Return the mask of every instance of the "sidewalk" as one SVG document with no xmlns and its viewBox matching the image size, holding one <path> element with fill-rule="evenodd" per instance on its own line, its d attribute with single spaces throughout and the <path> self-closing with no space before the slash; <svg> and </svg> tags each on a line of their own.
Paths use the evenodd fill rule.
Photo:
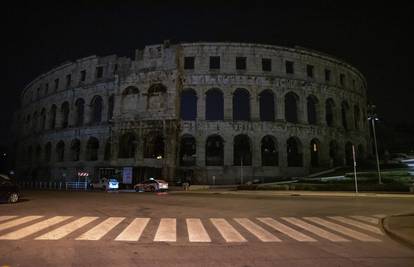
<svg viewBox="0 0 414 267">
<path fill-rule="evenodd" d="M 385 218 L 381 221 L 383 229 L 389 236 L 403 243 L 404 243 L 414 249 L 414 214 L 403 214 L 401 215 L 395 215 L 389 216 Z"/>
</svg>

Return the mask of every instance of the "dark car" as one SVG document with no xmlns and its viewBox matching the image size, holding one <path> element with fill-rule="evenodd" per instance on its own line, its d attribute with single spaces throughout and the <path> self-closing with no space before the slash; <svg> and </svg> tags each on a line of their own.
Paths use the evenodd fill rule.
<svg viewBox="0 0 414 267">
<path fill-rule="evenodd" d="M 18 186 L 12 183 L 10 178 L 8 176 L 0 174 L 0 201 L 6 201 L 12 203 L 16 203 L 19 199 L 20 195 Z"/>
</svg>

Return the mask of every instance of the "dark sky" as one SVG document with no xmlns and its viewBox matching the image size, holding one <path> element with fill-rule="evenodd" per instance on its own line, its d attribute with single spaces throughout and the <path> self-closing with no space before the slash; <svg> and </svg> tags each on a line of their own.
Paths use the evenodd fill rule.
<svg viewBox="0 0 414 267">
<path fill-rule="evenodd" d="M 40 74 L 63 62 L 95 54 L 100 55 L 114 54 L 132 56 L 135 48 L 141 48 L 147 44 L 161 43 L 164 39 L 169 39 L 173 42 L 198 41 L 235 41 L 265 43 L 286 46 L 298 45 L 318 50 L 342 58 L 358 68 L 367 77 L 370 100 L 378 106 L 378 113 L 385 121 L 393 123 L 407 122 L 414 123 L 414 106 L 413 29 L 413 21 L 414 8 L 404 4 L 392 6 L 377 4 L 370 6 L 361 6 L 362 1 L 357 2 L 343 1 L 309 1 L 305 5 L 255 1 L 247 2 L 210 0 L 203 2 L 199 1 L 187 2 L 158 2 L 152 1 L 135 3 L 129 2 L 123 4 L 107 1 L 83 1 L 76 3 L 60 3 L 56 6 L 19 4 L 14 6 L 8 6 L 2 41 L 6 43 L 5 54 L 7 61 L 3 87 L 0 91 L 1 125 L 5 125 L 0 135 L 0 143 L 6 143 L 9 138 L 8 130 L 13 112 L 18 106 L 20 92 L 24 86 Z"/>
</svg>

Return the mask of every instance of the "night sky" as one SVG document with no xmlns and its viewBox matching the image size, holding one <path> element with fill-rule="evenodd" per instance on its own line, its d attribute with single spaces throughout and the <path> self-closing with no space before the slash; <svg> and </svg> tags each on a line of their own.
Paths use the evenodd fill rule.
<svg viewBox="0 0 414 267">
<path fill-rule="evenodd" d="M 161 43 L 168 38 L 172 42 L 215 41 L 226 41 L 264 43 L 286 46 L 300 45 L 327 53 L 343 59 L 358 68 L 367 78 L 369 99 L 378 106 L 377 111 L 385 122 L 394 123 L 414 123 L 414 106 L 413 29 L 413 21 L 414 8 L 407 5 L 386 6 L 376 3 L 372 6 L 363 6 L 359 3 L 346 1 L 338 6 L 338 1 L 312 2 L 305 5 L 254 1 L 249 2 L 227 1 L 213 1 L 197 2 L 164 3 L 151 1 L 134 4 L 130 2 L 123 4 L 106 1 L 84 1 L 77 4 L 61 3 L 55 6 L 22 4 L 7 7 L 6 21 L 3 25 L 3 40 L 6 44 L 5 55 L 7 59 L 6 70 L 3 74 L 5 82 L 0 92 L 1 125 L 0 144 L 5 144 L 10 138 L 8 131 L 13 113 L 19 105 L 19 95 L 24 86 L 39 75 L 64 62 L 95 54 L 101 56 L 112 54 L 132 56 L 135 48 L 142 48 L 147 44 Z"/>
</svg>

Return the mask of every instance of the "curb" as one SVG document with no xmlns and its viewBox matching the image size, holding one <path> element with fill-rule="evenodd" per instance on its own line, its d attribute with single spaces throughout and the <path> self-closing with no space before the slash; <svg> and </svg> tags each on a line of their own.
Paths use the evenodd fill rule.
<svg viewBox="0 0 414 267">
<path fill-rule="evenodd" d="M 380 225 L 383 231 L 384 232 L 392 239 L 398 242 L 403 244 L 408 247 L 412 249 L 414 249 L 414 240 L 411 240 L 399 234 L 395 231 L 392 230 L 389 226 L 388 222 L 391 217 L 411 216 L 414 214 L 398 214 L 394 215 L 390 215 L 380 219 Z"/>
</svg>

